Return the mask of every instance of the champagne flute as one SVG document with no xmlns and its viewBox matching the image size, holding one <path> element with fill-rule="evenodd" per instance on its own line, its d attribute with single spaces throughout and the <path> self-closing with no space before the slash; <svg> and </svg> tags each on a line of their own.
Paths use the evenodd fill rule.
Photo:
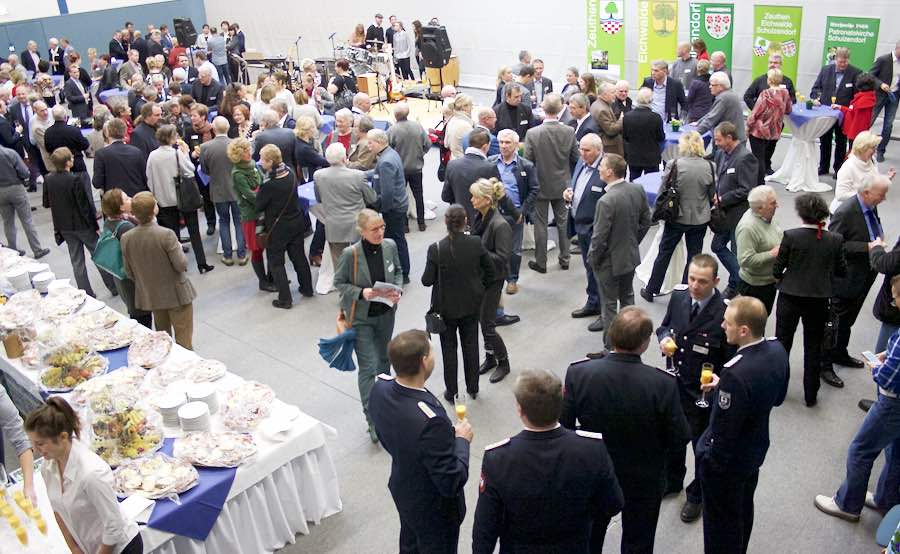
<svg viewBox="0 0 900 554">
<path fill-rule="evenodd" d="M 835 104 L 836 104 L 837 97 L 836 96 L 832 96 L 831 99 L 832 105 Z"/>
<path fill-rule="evenodd" d="M 461 421 L 465 420 L 467 413 L 466 399 L 465 395 L 461 393 L 457 393 L 454 397 L 454 402 L 455 412 L 458 420 Z"/>
<path fill-rule="evenodd" d="M 701 368 L 700 383 L 703 384 L 708 384 L 712 382 L 713 378 L 713 371 L 714 367 L 713 364 L 707 362 L 702 364 Z M 709 404 L 706 400 L 706 392 L 704 389 L 700 400 L 696 401 L 695 405 L 701 408 L 708 408 Z"/>
</svg>

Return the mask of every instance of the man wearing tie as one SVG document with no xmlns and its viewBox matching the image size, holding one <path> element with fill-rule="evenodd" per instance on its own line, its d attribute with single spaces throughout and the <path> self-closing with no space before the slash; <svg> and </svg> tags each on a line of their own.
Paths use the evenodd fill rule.
<svg viewBox="0 0 900 554">
<path fill-rule="evenodd" d="M 603 330 L 600 295 L 595 277 L 588 258 L 597 201 L 605 194 L 605 183 L 600 179 L 599 168 L 603 153 L 602 141 L 598 135 L 592 133 L 583 137 L 579 142 L 579 150 L 581 157 L 575 167 L 570 185 L 563 193 L 563 198 L 569 206 L 569 222 L 568 237 L 577 236 L 583 262 L 587 275 L 587 300 L 584 306 L 572 312 L 572 318 L 597 317 L 588 327 L 589 331 L 596 332 Z M 580 93 L 573 96 L 570 102 L 577 96 L 584 96 Z"/>
<path fill-rule="evenodd" d="M 884 236 L 876 206 L 885 200 L 891 180 L 885 175 L 878 175 L 864 182 L 858 193 L 844 201 L 832 216 L 829 230 L 840 234 L 844 239 L 844 252 L 848 267 L 846 276 L 835 281 L 835 297 L 831 301 L 838 318 L 835 341 L 826 340 L 821 377 L 826 383 L 841 388 L 844 382 L 834 373 L 833 363 L 847 367 L 860 368 L 864 366 L 862 361 L 851 356 L 847 349 L 852 328 L 877 274 L 870 264 L 868 251 L 869 243 Z"/>
<path fill-rule="evenodd" d="M 36 178 L 40 173 L 37 161 L 40 157 L 40 153 L 37 147 L 31 143 L 29 125 L 31 119 L 34 115 L 33 109 L 28 101 L 28 96 L 31 92 L 31 88 L 28 85 L 22 84 L 16 88 L 16 101 L 10 104 L 9 109 L 9 114 L 12 120 L 17 126 L 21 126 L 23 139 L 23 150 L 27 155 L 24 160 L 29 169 L 30 174 L 27 189 L 28 193 L 36 191 Z"/>
<path fill-rule="evenodd" d="M 862 70 L 850 65 L 850 52 L 848 48 L 842 47 L 836 50 L 834 63 L 825 65 L 820 71 L 810 93 L 810 98 L 816 98 L 817 105 L 823 103 L 827 105 L 835 103 L 845 106 L 849 106 L 856 92 L 855 83 Z M 847 155 L 847 136 L 842 132 L 840 122 L 836 121 L 833 128 L 820 137 L 820 158 L 818 172 L 819 176 L 828 174 L 832 151 L 832 135 L 834 135 L 834 170 L 836 174 Z"/>
<path fill-rule="evenodd" d="M 28 41 L 25 52 L 22 55 L 21 61 L 22 65 L 26 70 L 31 71 L 34 76 L 38 71 L 38 65 L 41 60 L 38 51 L 38 44 L 34 41 Z"/>
</svg>

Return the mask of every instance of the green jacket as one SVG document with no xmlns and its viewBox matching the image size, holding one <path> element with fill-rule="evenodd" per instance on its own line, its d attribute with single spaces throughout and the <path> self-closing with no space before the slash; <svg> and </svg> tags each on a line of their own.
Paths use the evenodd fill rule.
<svg viewBox="0 0 900 554">
<path fill-rule="evenodd" d="M 236 163 L 232 170 L 233 185 L 240 213 L 240 218 L 242 222 L 251 221 L 255 221 L 257 217 L 257 212 L 255 207 L 256 197 L 256 192 L 262 180 L 262 174 L 253 161 Z"/>
<path fill-rule="evenodd" d="M 360 241 L 344 249 L 337 263 L 333 283 L 340 295 L 340 305 L 345 314 L 349 319 L 352 309 L 353 302 L 356 301 L 356 309 L 352 324 L 357 325 L 368 321 L 369 301 L 362 298 L 361 294 L 363 289 L 373 285 L 365 255 Z M 403 274 L 397 247 L 393 240 L 385 238 L 382 244 L 382 250 L 386 280 L 401 287 L 403 283 Z M 354 250 L 356 251 L 358 264 L 356 276 L 354 280 Z"/>
</svg>

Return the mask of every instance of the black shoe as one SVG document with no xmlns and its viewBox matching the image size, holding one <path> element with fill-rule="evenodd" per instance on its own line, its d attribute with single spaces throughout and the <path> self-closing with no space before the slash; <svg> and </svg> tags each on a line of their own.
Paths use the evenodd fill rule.
<svg viewBox="0 0 900 554">
<path fill-rule="evenodd" d="M 858 403 L 858 407 L 863 411 L 868 412 L 871 407 L 874 403 L 874 400 L 868 399 L 860 399 Z"/>
<path fill-rule="evenodd" d="M 879 163 L 883 163 L 885 159 L 884 156 L 884 152 L 877 152 L 876 155 L 876 161 Z"/>
<path fill-rule="evenodd" d="M 490 383 L 496 383 L 502 381 L 511 371 L 508 360 L 501 360 L 497 366 L 494 370 L 489 379 Z"/>
<path fill-rule="evenodd" d="M 25 250 L 19 250 L 17 249 L 19 256 L 25 256 L 26 254 Z"/>
<path fill-rule="evenodd" d="M 563 270 L 568 270 L 569 268 L 569 263 L 560 261 L 559 264 L 560 269 Z"/>
<path fill-rule="evenodd" d="M 845 356 L 835 357 L 832 358 L 832 362 L 839 365 L 846 367 L 859 369 L 865 367 L 863 361 L 848 355 Z"/>
<path fill-rule="evenodd" d="M 205 265 L 198 266 L 199 273 L 203 274 L 212 271 L 214 268 L 214 266 L 207 264 Z"/>
<path fill-rule="evenodd" d="M 266 280 L 264 281 L 259 281 L 259 290 L 266 292 L 277 292 L 278 288 L 272 283 Z"/>
<path fill-rule="evenodd" d="M 823 370 L 820 374 L 821 379 L 827 384 L 834 387 L 839 388 L 843 388 L 844 384 L 843 382 L 836 374 L 833 370 Z"/>
<path fill-rule="evenodd" d="M 498 366 L 497 361 L 493 355 L 487 355 L 485 361 L 481 365 L 479 369 L 479 375 L 483 375 L 487 373 Z"/>
<path fill-rule="evenodd" d="M 31 206 L 30 209 L 30 211 L 34 212 L 37 211 L 37 208 L 33 206 Z"/>
<path fill-rule="evenodd" d="M 213 225 L 208 225 L 206 232 L 206 235 L 209 236 L 213 235 L 215 233 L 216 229 L 217 228 Z"/>
<path fill-rule="evenodd" d="M 110 292 L 112 297 L 116 297 L 120 295 L 116 289 L 111 289 Z"/>
<path fill-rule="evenodd" d="M 425 223 L 419 223 L 418 226 L 419 231 L 422 232 L 426 231 L 427 227 Z"/>
<path fill-rule="evenodd" d="M 505 314 L 495 319 L 495 326 L 506 326 L 511 325 L 517 323 L 521 320 L 520 316 L 516 315 Z"/>
<path fill-rule="evenodd" d="M 533 270 L 544 275 L 547 271 L 546 267 L 543 267 L 537 264 L 537 262 L 533 261 L 529 261 L 528 263 L 528 267 Z"/>
<path fill-rule="evenodd" d="M 640 296 L 645 300 L 650 303 L 654 303 L 654 295 L 651 293 L 645 288 L 641 288 L 639 292 Z"/>
<path fill-rule="evenodd" d="M 599 317 L 588 325 L 588 330 L 591 332 L 599 332 L 604 330 L 604 324 L 602 318 L 603 317 Z"/>
<path fill-rule="evenodd" d="M 774 174 L 774 170 L 772 168 L 768 168 L 765 172 L 766 176 L 770 176 Z"/>
<path fill-rule="evenodd" d="M 805 399 L 805 405 L 810 408 L 816 406 L 817 404 L 817 398 L 813 397 L 814 398 L 809 398 Z"/>
<path fill-rule="evenodd" d="M 36 260 L 41 258 L 49 254 L 50 250 L 45 248 L 33 253 L 34 254 L 34 259 Z M 21 254 L 24 255 L 24 251 L 21 251 Z"/>
<path fill-rule="evenodd" d="M 403 285 L 407 285 L 410 284 L 411 281 L 408 275 L 404 275 L 403 278 Z"/>
<path fill-rule="evenodd" d="M 408 223 L 407 222 L 404 226 L 404 233 L 407 234 L 410 232 Z"/>
<path fill-rule="evenodd" d="M 571 317 L 576 318 L 582 318 L 595 316 L 599 316 L 601 312 L 600 308 L 596 307 L 591 307 L 587 305 L 575 310 L 571 313 Z"/>
<path fill-rule="evenodd" d="M 449 390 L 445 390 L 443 394 L 444 399 L 448 402 L 453 404 L 455 394 L 450 392 Z"/>
<path fill-rule="evenodd" d="M 292 307 L 292 303 L 288 302 L 282 302 L 276 299 L 272 301 L 272 305 L 277 308 L 285 309 L 289 309 Z"/>
<path fill-rule="evenodd" d="M 691 523 L 699 519 L 702 514 L 702 504 L 698 504 L 687 501 L 682 508 L 680 516 L 682 521 L 686 523 Z"/>
<path fill-rule="evenodd" d="M 470 399 L 474 400 L 477 399 L 478 392 L 477 391 L 473 392 L 469 391 L 466 393 L 469 395 Z"/>
</svg>

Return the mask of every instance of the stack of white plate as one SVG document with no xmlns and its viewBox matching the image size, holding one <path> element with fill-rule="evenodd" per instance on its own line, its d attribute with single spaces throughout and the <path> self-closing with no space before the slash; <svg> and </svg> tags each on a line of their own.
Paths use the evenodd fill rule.
<svg viewBox="0 0 900 554">
<path fill-rule="evenodd" d="M 41 273 L 49 271 L 50 269 L 49 265 L 45 263 L 39 262 L 34 262 L 26 265 L 26 269 L 29 275 L 29 278 L 33 280 L 35 276 Z"/>
<path fill-rule="evenodd" d="M 47 293 L 49 285 L 55 278 L 55 274 L 49 271 L 45 271 L 40 273 L 39 273 L 32 277 L 32 283 L 35 289 L 42 293 Z"/>
<path fill-rule="evenodd" d="M 179 408 L 187 402 L 184 394 L 170 392 L 165 395 L 156 402 L 163 419 L 164 425 L 168 427 L 177 427 L 180 425 L 179 412 Z"/>
<path fill-rule="evenodd" d="M 189 402 L 178 408 L 178 415 L 181 424 L 181 428 L 186 432 L 206 431 L 210 426 L 210 417 L 209 406 L 203 402 Z"/>
<path fill-rule="evenodd" d="M 192 385 L 188 390 L 188 399 L 192 402 L 196 401 L 205 403 L 208 406 L 210 414 L 215 414 L 219 407 L 217 391 L 211 383 L 197 383 Z"/>
<path fill-rule="evenodd" d="M 27 266 L 19 266 L 19 267 L 11 270 L 5 273 L 4 276 L 17 291 L 27 290 L 31 288 L 31 281 L 27 270 Z"/>
</svg>

